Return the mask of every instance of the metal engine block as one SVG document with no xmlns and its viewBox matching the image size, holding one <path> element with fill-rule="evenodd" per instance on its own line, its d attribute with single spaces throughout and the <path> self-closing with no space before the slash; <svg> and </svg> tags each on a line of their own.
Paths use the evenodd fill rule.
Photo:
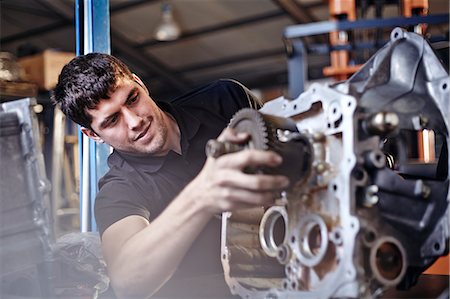
<svg viewBox="0 0 450 299">
<path fill-rule="evenodd" d="M 273 206 L 224 213 L 222 219 L 222 240 L 221 257 L 227 283 L 233 293 L 245 298 L 375 298 L 387 287 L 395 286 L 406 289 L 413 285 L 419 275 L 439 257 L 448 252 L 449 228 L 449 175 L 450 77 L 430 46 L 421 36 L 397 28 L 392 31 L 390 42 L 377 52 L 359 71 L 346 81 L 330 86 L 315 84 L 293 101 L 282 97 L 267 102 L 260 110 L 245 109 L 238 112 L 229 124 L 237 130 L 250 133 L 251 138 L 244 147 L 274 150 L 284 157 L 283 164 L 277 169 L 249 169 L 250 172 L 278 172 L 290 176 L 291 184 Z M 413 164 L 408 157 L 416 133 L 425 131 L 435 135 L 439 163 Z M 242 149 L 224 146 L 219 149 L 219 154 Z"/>
</svg>

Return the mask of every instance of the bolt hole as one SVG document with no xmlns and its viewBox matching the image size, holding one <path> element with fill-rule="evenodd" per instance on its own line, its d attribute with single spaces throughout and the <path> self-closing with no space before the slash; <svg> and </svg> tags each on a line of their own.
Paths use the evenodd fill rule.
<svg viewBox="0 0 450 299">
<path fill-rule="evenodd" d="M 335 114 L 337 113 L 337 109 L 335 108 L 333 108 L 332 113 Z"/>
<path fill-rule="evenodd" d="M 404 263 L 404 258 L 403 254 L 398 245 L 390 241 L 385 241 L 377 245 L 376 251 L 372 252 L 371 257 L 371 262 L 373 270 L 378 272 L 378 274 L 381 278 L 386 280 L 392 282 L 400 278 L 406 266 Z"/>
<path fill-rule="evenodd" d="M 334 233 L 334 239 L 337 240 L 341 240 L 341 234 L 337 231 L 335 232 Z"/>
<path fill-rule="evenodd" d="M 284 260 L 286 257 L 286 251 L 281 249 L 281 247 L 278 252 L 278 256 L 279 260 Z"/>
<path fill-rule="evenodd" d="M 359 181 L 363 180 L 364 176 L 364 174 L 363 170 L 359 168 L 355 168 L 352 172 L 354 178 Z"/>
<path fill-rule="evenodd" d="M 435 251 L 439 251 L 440 249 L 440 244 L 439 243 L 435 243 L 434 245 L 434 249 Z"/>
<path fill-rule="evenodd" d="M 295 105 L 297 104 L 293 105 L 293 109 L 296 110 L 297 109 L 297 105 Z"/>
<path fill-rule="evenodd" d="M 333 191 L 337 191 L 338 188 L 336 184 L 333 184 L 332 189 L 333 187 Z"/>
<path fill-rule="evenodd" d="M 445 83 L 442 85 L 442 89 L 445 90 L 447 89 L 447 83 Z"/>
<path fill-rule="evenodd" d="M 347 105 L 349 108 L 352 104 L 352 102 L 348 102 Z"/>
<path fill-rule="evenodd" d="M 295 243 L 296 241 L 296 237 L 295 236 L 291 236 L 291 243 Z"/>
<path fill-rule="evenodd" d="M 368 231 L 365 235 L 365 240 L 369 243 L 373 242 L 375 240 L 376 236 L 374 232 L 372 231 Z"/>
<path fill-rule="evenodd" d="M 287 266 L 286 270 L 288 274 L 291 274 L 292 272 L 292 268 L 289 266 Z"/>
<path fill-rule="evenodd" d="M 222 257 L 222 259 L 226 259 L 226 254 L 223 254 Z"/>
<path fill-rule="evenodd" d="M 394 35 L 394 38 L 398 38 L 399 34 L 397 31 Z"/>
</svg>

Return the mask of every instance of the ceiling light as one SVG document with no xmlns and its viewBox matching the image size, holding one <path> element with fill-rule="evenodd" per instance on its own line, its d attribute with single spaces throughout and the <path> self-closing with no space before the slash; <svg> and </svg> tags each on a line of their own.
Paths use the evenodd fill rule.
<svg viewBox="0 0 450 299">
<path fill-rule="evenodd" d="M 161 41 L 169 41 L 176 40 L 180 35 L 181 31 L 179 25 L 175 21 L 173 17 L 172 8 L 169 3 L 163 3 L 161 9 L 161 19 L 160 23 L 157 27 L 155 32 L 155 36 L 156 40 Z"/>
</svg>

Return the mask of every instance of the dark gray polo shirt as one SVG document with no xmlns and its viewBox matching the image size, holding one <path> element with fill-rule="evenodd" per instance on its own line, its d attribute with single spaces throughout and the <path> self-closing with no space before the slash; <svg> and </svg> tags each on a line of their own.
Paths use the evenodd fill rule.
<svg viewBox="0 0 450 299">
<path fill-rule="evenodd" d="M 206 159 L 205 144 L 210 138 L 216 138 L 227 125 L 235 112 L 245 107 L 255 107 L 255 101 L 245 87 L 232 80 L 218 80 L 206 86 L 199 88 L 168 103 L 164 102 L 158 103 L 159 107 L 173 116 L 180 127 L 182 156 L 172 151 L 163 157 L 135 157 L 115 150 L 108 159 L 109 171 L 99 182 L 99 190 L 95 204 L 95 216 L 101 235 L 108 226 L 125 217 L 132 215 L 140 215 L 152 221 L 200 171 Z M 210 221 L 210 222 L 195 241 L 173 277 L 156 296 L 167 296 L 171 298 L 222 298 L 230 293 L 223 277 L 223 271 L 220 260 L 220 233 L 221 223 L 219 218 Z"/>
</svg>

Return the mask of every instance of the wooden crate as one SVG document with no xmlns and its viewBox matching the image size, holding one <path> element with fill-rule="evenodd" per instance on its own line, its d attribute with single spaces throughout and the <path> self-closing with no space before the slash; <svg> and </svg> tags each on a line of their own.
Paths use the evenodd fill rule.
<svg viewBox="0 0 450 299">
<path fill-rule="evenodd" d="M 60 73 L 64 65 L 68 63 L 71 59 L 75 57 L 75 54 L 71 52 L 65 52 L 50 50 L 46 50 L 41 53 L 35 55 L 24 57 L 19 59 L 18 62 L 25 71 L 27 77 L 27 81 L 32 82 L 37 84 L 40 90 L 50 90 L 55 87 Z"/>
</svg>

